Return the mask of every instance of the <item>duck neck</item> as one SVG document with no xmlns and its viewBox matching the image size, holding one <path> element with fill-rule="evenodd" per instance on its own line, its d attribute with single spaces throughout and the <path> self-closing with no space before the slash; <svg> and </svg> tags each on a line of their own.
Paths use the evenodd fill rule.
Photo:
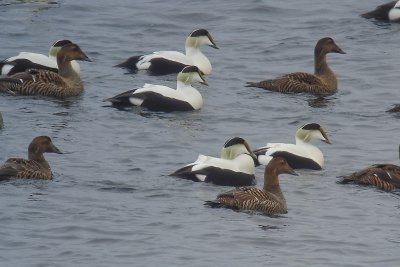
<svg viewBox="0 0 400 267">
<path fill-rule="evenodd" d="M 330 87 L 335 88 L 337 87 L 337 82 L 335 74 L 333 72 L 329 67 L 326 60 L 326 53 L 320 52 L 316 52 L 315 55 L 315 69 L 314 74 L 317 76 L 321 77 Z"/>
<path fill-rule="evenodd" d="M 50 167 L 48 163 L 45 159 L 43 155 L 43 153 L 39 153 L 30 151 L 28 151 L 28 159 L 36 162 L 47 168 L 51 168 Z"/>
<path fill-rule="evenodd" d="M 286 202 L 283 194 L 280 187 L 279 182 L 278 173 L 277 175 L 276 170 L 268 170 L 268 168 L 265 172 L 264 181 L 263 191 L 265 192 L 272 193 L 282 204 L 286 205 Z"/>
<path fill-rule="evenodd" d="M 177 91 L 182 91 L 190 89 L 194 89 L 193 88 L 190 83 L 186 82 L 186 83 L 182 81 L 178 80 L 177 81 Z"/>
<path fill-rule="evenodd" d="M 186 56 L 192 60 L 193 61 L 193 65 L 197 66 L 204 74 L 208 75 L 211 73 L 212 69 L 211 64 L 207 57 L 203 54 L 199 48 L 200 47 L 187 46 L 185 47 L 186 51 Z"/>
<path fill-rule="evenodd" d="M 66 61 L 59 58 L 57 58 L 57 61 L 59 70 L 58 74 L 63 77 L 65 82 L 69 85 L 69 88 L 74 90 L 75 92 L 76 90 L 75 94 L 79 94 L 83 89 L 83 84 L 81 80 L 80 75 L 73 70 L 72 66 L 71 61 Z"/>
</svg>

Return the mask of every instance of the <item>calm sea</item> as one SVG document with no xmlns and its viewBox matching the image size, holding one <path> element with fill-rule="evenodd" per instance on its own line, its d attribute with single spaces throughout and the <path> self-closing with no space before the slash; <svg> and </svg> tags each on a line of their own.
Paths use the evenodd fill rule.
<svg viewBox="0 0 400 267">
<path fill-rule="evenodd" d="M 377 23 L 361 18 L 359 14 L 373 9 L 384 1 L 253 0 L 245 1 L 145 0 L 141 1 L 69 0 L 38 1 L 4 0 L 0 2 L 0 58 L 6 58 L 24 50 L 46 54 L 53 41 L 67 38 L 80 45 L 93 61 L 81 63 L 81 73 L 85 86 L 85 94 L 65 101 L 32 97 L 0 95 L 0 108 L 6 126 L 0 133 L 0 163 L 11 157 L 26 157 L 27 145 L 36 135 L 49 135 L 65 155 L 46 154 L 54 173 L 53 181 L 9 181 L 0 183 L 0 266 L 199 266 L 399 266 L 400 258 L 400 205 L 399 194 L 382 192 L 371 188 L 336 184 L 339 176 L 379 162 L 399 163 L 399 117 L 384 112 L 394 104 L 399 102 L 400 61 L 399 44 L 400 24 Z M 325 154 L 326 168 L 321 172 L 301 171 L 299 177 L 282 175 L 281 184 L 289 209 L 287 216 L 273 217 L 204 207 L 203 202 L 230 188 L 181 180 L 167 175 L 183 165 L 196 159 L 199 153 L 217 156 L 222 145 L 229 137 L 242 136 L 255 148 L 269 142 L 294 142 L 294 132 L 306 122 L 318 122 L 326 131 L 334 144 L 316 143 Z M 184 50 L 185 37 L 195 28 L 208 28 L 220 49 L 206 47 L 202 49 L 212 62 L 214 72 L 208 77 L 209 86 L 195 85 L 203 95 L 204 105 L 200 111 L 184 113 L 157 113 L 132 109 L 122 111 L 107 106 L 103 99 L 147 83 L 175 86 L 176 76 L 150 76 L 145 73 L 129 74 L 113 66 L 130 56 L 160 50 Z M 255 81 L 294 71 L 313 72 L 313 51 L 316 41 L 325 36 L 331 36 L 347 54 L 330 54 L 327 61 L 338 76 L 339 92 L 323 100 L 307 95 L 285 95 L 244 87 L 245 81 Z M 258 186 L 262 186 L 263 168 L 258 168 L 257 173 Z"/>
</svg>

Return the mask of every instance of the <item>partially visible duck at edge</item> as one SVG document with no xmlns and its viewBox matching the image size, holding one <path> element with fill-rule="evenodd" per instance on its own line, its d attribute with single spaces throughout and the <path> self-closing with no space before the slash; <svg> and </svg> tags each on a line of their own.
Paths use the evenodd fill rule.
<svg viewBox="0 0 400 267">
<path fill-rule="evenodd" d="M 195 66 L 187 66 L 177 76 L 177 88 L 175 89 L 165 86 L 160 85 L 146 84 L 141 88 L 130 90 L 105 100 L 111 102 L 113 106 L 117 107 L 126 106 L 137 106 L 144 107 L 150 110 L 170 112 L 175 111 L 191 111 L 200 109 L 203 105 L 203 99 L 200 93 L 192 85 L 192 83 L 197 82 L 207 85 L 207 83 L 201 71 Z"/>
<path fill-rule="evenodd" d="M 63 46 L 57 55 L 57 63 L 60 71 L 56 73 L 50 71 L 38 70 L 30 70 L 27 72 L 18 73 L 4 78 L 0 78 L 0 92 L 3 92 L 11 94 L 30 95 L 38 95 L 62 98 L 80 95 L 83 91 L 83 84 L 79 75 L 72 69 L 71 60 L 91 61 L 78 45 L 70 43 Z"/>
<path fill-rule="evenodd" d="M 46 70 L 58 73 L 57 56 L 58 53 L 65 44 L 73 43 L 69 40 L 58 40 L 50 47 L 48 56 L 41 54 L 29 52 L 21 52 L 16 56 L 11 57 L 0 62 L 0 69 L 2 75 L 12 75 L 20 72 L 24 72 L 29 69 L 35 69 Z M 73 70 L 78 74 L 80 74 L 80 66 L 74 59 L 71 63 Z"/>
<path fill-rule="evenodd" d="M 221 151 L 221 157 L 219 158 L 203 155 L 199 155 L 197 160 L 179 169 L 170 175 L 198 182 L 209 182 L 217 185 L 234 186 L 243 186 L 255 184 L 255 167 L 256 157 L 251 150 L 249 144 L 243 138 L 235 137 L 226 141 Z"/>
<path fill-rule="evenodd" d="M 3 118 L 1 112 L 0 113 L 0 129 L 2 129 L 4 125 L 3 120 Z"/>
<path fill-rule="evenodd" d="M 261 81 L 259 82 L 248 82 L 246 86 L 249 87 L 257 87 L 262 89 L 284 93 L 308 93 L 318 95 L 327 95 L 334 94 L 337 90 L 337 82 L 335 74 L 328 66 L 326 59 L 326 55 L 329 53 L 335 53 L 346 54 L 343 50 L 337 46 L 333 39 L 328 37 L 319 40 L 315 46 L 314 55 L 314 63 L 315 67 L 314 74 L 312 74 L 301 72 L 292 73 L 284 75 L 275 79 Z"/>
<path fill-rule="evenodd" d="M 400 104 L 396 104 L 391 108 L 386 111 L 387 112 L 392 113 L 396 113 L 400 112 Z"/>
<path fill-rule="evenodd" d="M 342 180 L 338 182 L 344 184 L 352 183 L 367 186 L 373 186 L 385 191 L 391 191 L 400 188 L 400 166 L 395 165 L 391 164 L 375 164 L 359 171 L 351 174 L 347 176 L 341 176 Z"/>
<path fill-rule="evenodd" d="M 324 165 L 324 156 L 320 149 L 310 142 L 314 140 L 320 140 L 328 144 L 332 144 L 323 128 L 318 123 L 309 123 L 304 125 L 296 131 L 295 138 L 296 144 L 276 143 L 268 143 L 265 147 L 261 147 L 255 150 L 254 151 L 258 158 L 259 163 L 265 165 L 274 157 L 284 157 L 286 160 L 293 169 L 304 169 L 321 170 Z"/>
<path fill-rule="evenodd" d="M 283 214 L 287 213 L 287 206 L 286 201 L 280 187 L 278 175 L 287 173 L 285 174 L 297 175 L 284 158 L 276 157 L 271 160 L 265 168 L 264 179 L 264 185 L 262 189 L 258 189 L 254 187 L 241 187 L 219 194 L 215 200 L 211 201 L 206 201 L 205 205 L 215 208 L 222 207 L 239 210 L 250 210 L 262 212 L 268 215 Z"/>
<path fill-rule="evenodd" d="M 389 22 L 400 22 L 400 1 L 392 1 L 385 4 L 378 6 L 375 10 L 362 14 L 361 16 L 368 19 L 375 19 L 380 21 Z"/>
<path fill-rule="evenodd" d="M 212 68 L 211 64 L 207 57 L 201 52 L 200 47 L 204 45 L 212 46 L 210 47 L 217 49 L 218 48 L 210 34 L 206 29 L 196 29 L 186 38 L 185 47 L 186 52 L 185 54 L 175 51 L 161 51 L 146 55 L 132 56 L 125 61 L 115 66 L 118 67 L 127 68 L 134 71 L 141 70 L 146 70 L 154 75 L 163 75 L 180 72 L 184 67 L 192 65 L 198 67 L 203 73 L 207 75 L 211 74 Z"/>
<path fill-rule="evenodd" d="M 33 139 L 29 146 L 28 151 L 28 159 L 16 158 L 11 158 L 6 161 L 4 165 L 0 166 L 0 180 L 15 178 L 42 179 L 51 179 L 53 175 L 49 163 L 45 159 L 43 155 L 45 153 L 52 153 L 63 154 L 53 143 L 49 136 L 38 136 Z"/>
</svg>

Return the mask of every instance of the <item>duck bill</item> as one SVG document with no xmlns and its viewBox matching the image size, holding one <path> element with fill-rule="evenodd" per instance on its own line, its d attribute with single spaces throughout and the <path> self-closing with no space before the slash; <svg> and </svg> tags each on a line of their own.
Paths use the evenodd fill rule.
<svg viewBox="0 0 400 267">
<path fill-rule="evenodd" d="M 215 49 L 219 49 L 219 47 L 218 47 L 213 39 L 209 33 L 208 36 L 208 37 L 210 41 L 212 44 L 211 46 L 210 44 L 211 47 Z"/>
<path fill-rule="evenodd" d="M 328 144 L 332 144 L 332 143 L 329 139 L 326 133 L 323 128 L 320 128 L 320 131 L 322 135 L 324 137 L 324 141 L 323 139 L 322 141 Z"/>
<path fill-rule="evenodd" d="M 208 83 L 204 76 L 204 75 L 200 70 L 198 73 L 202 81 L 200 82 L 201 84 L 209 86 L 208 85 Z"/>
<path fill-rule="evenodd" d="M 342 54 L 346 54 L 346 52 L 344 52 L 341 48 L 336 45 L 336 49 L 333 51 L 336 53 Z"/>
<path fill-rule="evenodd" d="M 298 176 L 299 176 L 299 174 L 295 172 L 291 167 L 286 173 L 291 175 Z"/>
<path fill-rule="evenodd" d="M 92 62 L 92 61 L 86 54 L 82 52 L 82 56 L 81 54 L 82 57 L 79 59 L 82 61 Z"/>
<path fill-rule="evenodd" d="M 52 144 L 51 151 L 52 153 L 63 154 L 54 144 Z"/>
</svg>

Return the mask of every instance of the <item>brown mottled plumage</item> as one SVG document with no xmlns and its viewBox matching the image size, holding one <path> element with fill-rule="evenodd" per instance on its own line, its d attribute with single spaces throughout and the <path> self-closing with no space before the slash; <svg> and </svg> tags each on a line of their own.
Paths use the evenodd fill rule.
<svg viewBox="0 0 400 267">
<path fill-rule="evenodd" d="M 314 55 L 315 72 L 312 74 L 301 72 L 287 74 L 275 79 L 260 81 L 262 82 L 248 82 L 246 86 L 249 87 L 257 87 L 272 91 L 275 91 L 283 93 L 307 93 L 324 95 L 336 93 L 337 89 L 337 82 L 336 77 L 332 70 L 328 66 L 326 60 L 326 54 L 331 52 L 345 54 L 335 43 L 333 39 L 328 37 L 319 40 L 315 46 Z"/>
<path fill-rule="evenodd" d="M 4 92 L 12 94 L 31 95 L 41 95 L 62 98 L 79 95 L 83 90 L 83 84 L 79 75 L 73 69 L 71 65 L 71 61 L 74 60 L 91 61 L 82 51 L 79 46 L 73 43 L 70 43 L 63 46 L 57 55 L 57 62 L 59 70 L 58 74 L 50 71 L 40 70 L 31 70 L 26 72 L 14 74 L 14 75 L 4 78 L 0 78 L 0 92 Z"/>
<path fill-rule="evenodd" d="M 241 187 L 219 194 L 216 200 L 212 201 L 207 201 L 205 204 L 212 207 L 223 207 L 242 210 L 253 210 L 262 212 L 270 215 L 287 213 L 287 208 L 285 199 L 280 188 L 278 175 L 285 173 L 295 175 L 297 175 L 289 165 L 284 158 L 276 157 L 271 160 L 265 168 L 264 181 L 264 185 L 262 190 L 252 187 Z"/>
<path fill-rule="evenodd" d="M 387 112 L 392 113 L 396 113 L 400 112 L 400 104 L 395 104 L 393 107 L 386 111 Z"/>
<path fill-rule="evenodd" d="M 44 158 L 43 153 L 53 153 L 62 154 L 58 148 L 52 143 L 51 139 L 47 136 L 38 136 L 33 139 L 29 146 L 28 151 L 28 160 L 20 158 L 11 158 L 6 161 L 4 165 L 0 167 L 0 180 L 12 178 L 21 178 L 44 179 L 52 179 L 52 173 L 50 167 L 48 163 Z"/>
<path fill-rule="evenodd" d="M 395 165 L 391 164 L 376 164 L 368 167 L 360 171 L 355 172 L 348 176 L 344 176 L 340 183 L 346 184 L 349 183 L 354 183 L 362 185 L 373 186 L 385 191 L 391 191 L 397 188 L 400 188 L 400 166 Z"/>
</svg>

